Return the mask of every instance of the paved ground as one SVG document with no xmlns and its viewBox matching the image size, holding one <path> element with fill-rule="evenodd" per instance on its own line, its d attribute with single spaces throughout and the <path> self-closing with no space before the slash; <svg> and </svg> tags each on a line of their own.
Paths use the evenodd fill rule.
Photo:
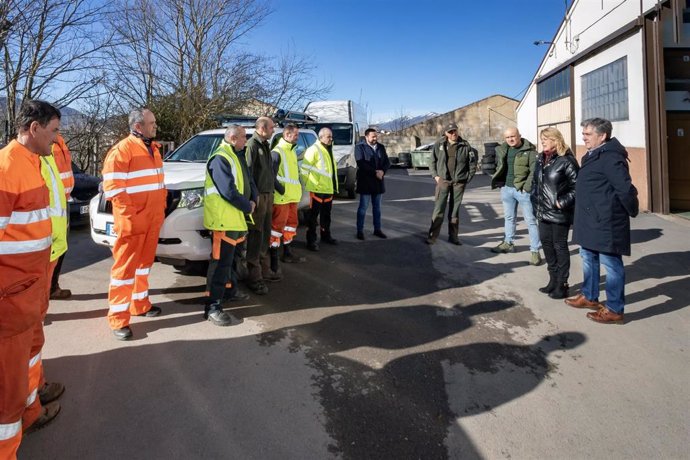
<svg viewBox="0 0 690 460">
<path fill-rule="evenodd" d="M 427 175 L 397 170 L 387 178 L 389 191 L 383 203 L 385 241 L 369 236 L 363 243 L 354 239 L 354 201 L 336 201 L 334 232 L 342 244 L 308 255 L 310 264 L 285 267 L 285 277 L 266 297 L 253 296 L 247 303 L 227 305 L 243 323 L 225 329 L 201 320 L 203 278 L 178 274 L 171 267 L 155 264 L 151 278 L 151 299 L 165 311 L 161 318 L 133 320 L 134 341 L 124 343 L 113 340 L 105 319 L 110 252 L 91 243 L 86 231 L 73 231 L 62 284 L 76 293 L 70 301 L 53 302 L 47 319 L 44 361 L 48 378 L 66 383 L 62 413 L 54 423 L 24 440 L 19 458 L 181 458 L 296 459 L 347 458 L 688 458 L 690 407 L 688 352 L 690 332 L 689 222 L 643 214 L 633 221 L 633 256 L 626 259 L 628 282 L 625 326 L 600 325 L 536 291 L 547 279 L 545 267 L 528 267 L 527 235 L 521 223 L 516 254 L 496 255 L 487 250 L 502 239 L 502 220 L 498 193 L 488 189 L 486 176 L 478 176 L 465 197 L 461 227 L 461 248 L 442 241 L 431 247 L 422 243 L 432 206 L 433 187 Z M 577 288 L 583 277 L 574 247 L 571 283 Z"/>
</svg>

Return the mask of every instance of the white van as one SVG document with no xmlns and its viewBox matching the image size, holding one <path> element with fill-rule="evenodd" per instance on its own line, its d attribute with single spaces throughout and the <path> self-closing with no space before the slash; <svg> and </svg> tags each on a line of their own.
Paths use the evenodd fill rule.
<svg viewBox="0 0 690 460">
<path fill-rule="evenodd" d="M 207 159 L 224 138 L 225 129 L 213 129 L 196 134 L 165 158 L 163 165 L 166 188 L 168 192 L 165 219 L 159 235 L 159 240 L 156 252 L 157 260 L 162 263 L 172 265 L 180 270 L 197 262 L 209 260 L 211 250 L 210 232 L 203 227 L 203 188 L 205 179 Z M 112 247 L 117 237 L 113 230 L 114 221 L 110 202 L 105 200 L 100 192 L 90 202 L 91 237 L 96 244 Z M 316 133 L 309 129 L 300 128 L 297 150 L 298 158 L 301 159 L 305 150 L 318 139 Z M 303 210 L 309 207 L 309 194 L 304 192 L 298 209 Z M 276 126 L 273 140 L 282 133 L 283 128 Z M 247 138 L 251 137 L 255 128 L 246 128 Z"/>
<path fill-rule="evenodd" d="M 312 101 L 306 105 L 304 112 L 317 118 L 316 122 L 305 125 L 318 133 L 321 128 L 328 127 L 333 131 L 333 154 L 338 171 L 339 190 L 350 198 L 355 198 L 356 165 L 354 154 L 355 145 L 361 140 L 368 125 L 366 112 L 360 105 L 350 100 L 333 100 L 329 101 Z"/>
</svg>

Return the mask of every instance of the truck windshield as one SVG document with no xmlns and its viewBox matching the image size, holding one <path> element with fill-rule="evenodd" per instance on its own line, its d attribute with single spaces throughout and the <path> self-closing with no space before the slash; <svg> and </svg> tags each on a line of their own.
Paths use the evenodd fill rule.
<svg viewBox="0 0 690 460">
<path fill-rule="evenodd" d="M 314 123 L 307 126 L 318 133 L 321 128 L 326 127 L 331 129 L 333 133 L 333 145 L 352 145 L 353 141 L 353 125 L 349 123 Z"/>
</svg>

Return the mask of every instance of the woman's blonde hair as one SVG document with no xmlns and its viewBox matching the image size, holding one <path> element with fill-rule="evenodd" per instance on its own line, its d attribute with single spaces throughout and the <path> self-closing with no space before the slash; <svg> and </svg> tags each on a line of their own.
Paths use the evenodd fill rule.
<svg viewBox="0 0 690 460">
<path fill-rule="evenodd" d="M 543 137 L 552 140 L 556 142 L 556 148 L 557 154 L 561 156 L 566 154 L 570 150 L 564 139 L 562 134 L 557 128 L 553 127 L 547 127 L 540 132 L 540 138 Z"/>
</svg>

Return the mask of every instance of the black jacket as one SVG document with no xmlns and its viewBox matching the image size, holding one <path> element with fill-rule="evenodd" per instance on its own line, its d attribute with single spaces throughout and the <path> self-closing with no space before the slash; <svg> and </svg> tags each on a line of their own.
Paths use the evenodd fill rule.
<svg viewBox="0 0 690 460">
<path fill-rule="evenodd" d="M 271 150 L 267 141 L 265 141 L 255 132 L 247 142 L 245 149 L 246 153 L 246 160 L 259 193 L 274 193 L 275 173 L 278 171 L 274 169 Z"/>
<path fill-rule="evenodd" d="M 467 183 L 472 180 L 475 174 L 477 166 L 477 153 L 466 140 L 460 138 L 457 153 L 455 170 L 450 175 L 452 183 Z M 448 158 L 447 151 L 448 142 L 445 136 L 434 144 L 432 152 L 432 156 L 429 167 L 432 178 L 437 176 L 446 181 L 447 175 L 447 162 Z"/>
<path fill-rule="evenodd" d="M 573 240 L 581 246 L 590 250 L 619 255 L 630 255 L 631 244 L 630 239 L 630 217 L 634 217 L 639 213 L 638 193 L 631 181 L 628 165 L 628 153 L 615 137 L 599 147 L 591 151 L 583 157 L 576 185 L 576 197 L 573 233 Z"/>
<path fill-rule="evenodd" d="M 554 153 L 549 162 L 544 165 L 544 153 L 539 154 L 535 168 L 531 196 L 535 216 L 539 221 L 560 224 L 572 224 L 574 212 L 576 179 L 579 171 L 579 166 L 572 152 L 568 150 L 565 155 L 561 156 Z"/>
<path fill-rule="evenodd" d="M 384 174 L 390 167 L 390 162 L 385 148 L 382 144 L 378 144 L 376 156 L 374 151 L 365 141 L 356 145 L 355 150 L 355 159 L 357 164 L 356 185 L 356 192 L 362 194 L 381 194 L 385 192 L 385 188 L 384 179 L 379 180 L 376 176 L 376 170 L 383 170 Z"/>
</svg>

